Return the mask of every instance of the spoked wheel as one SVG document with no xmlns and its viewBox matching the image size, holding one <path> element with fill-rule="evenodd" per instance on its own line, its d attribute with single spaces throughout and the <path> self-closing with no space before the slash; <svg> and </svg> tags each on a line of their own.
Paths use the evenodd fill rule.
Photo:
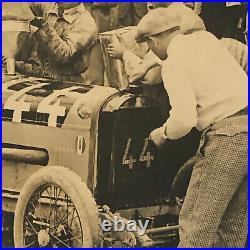
<svg viewBox="0 0 250 250">
<path fill-rule="evenodd" d="M 70 197 L 60 188 L 53 184 L 44 184 L 34 190 L 28 202 L 24 216 L 24 241 L 25 247 L 37 247 L 41 246 L 65 248 L 74 247 L 81 247 L 83 243 L 83 234 L 79 215 Z"/>
<path fill-rule="evenodd" d="M 46 167 L 34 173 L 25 184 L 20 194 L 16 207 L 14 227 L 14 235 L 15 247 L 34 248 L 40 247 L 49 248 L 69 248 L 92 247 L 98 247 L 102 246 L 102 237 L 101 233 L 97 207 L 93 198 L 85 183 L 74 173 L 62 167 Z"/>
</svg>

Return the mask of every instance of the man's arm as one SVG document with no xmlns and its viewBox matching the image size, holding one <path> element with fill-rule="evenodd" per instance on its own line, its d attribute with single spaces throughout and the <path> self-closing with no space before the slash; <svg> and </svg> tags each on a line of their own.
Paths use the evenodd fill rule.
<svg viewBox="0 0 250 250">
<path fill-rule="evenodd" d="M 67 62 L 74 56 L 77 51 L 87 48 L 93 44 L 97 37 L 97 28 L 95 23 L 93 19 L 88 12 L 84 14 L 85 15 L 76 19 L 73 24 L 71 31 L 67 36 L 65 40 L 61 39 L 60 37 L 54 28 L 49 26 L 48 23 L 45 22 L 41 29 L 37 30 L 36 37 L 39 43 L 43 45 L 47 49 L 48 53 L 55 61 L 63 63 Z"/>
<path fill-rule="evenodd" d="M 45 73 L 42 66 L 38 64 L 25 62 L 21 61 L 16 61 L 15 63 L 16 71 L 21 74 L 26 76 L 41 77 L 46 77 Z"/>
<path fill-rule="evenodd" d="M 167 62 L 163 67 L 162 75 L 165 88 L 168 94 L 171 107 L 170 116 L 166 123 L 162 126 L 165 128 L 166 137 L 172 140 L 178 139 L 184 136 L 190 132 L 192 128 L 197 125 L 197 106 L 195 94 L 191 84 L 190 79 L 188 72 L 184 69 L 176 66 L 170 62 Z"/>
<path fill-rule="evenodd" d="M 126 73 L 128 77 L 130 84 L 139 80 L 143 81 L 145 84 L 152 85 L 157 84 L 161 82 L 160 71 L 160 66 L 163 62 L 150 50 L 148 51 L 143 60 L 137 56 L 130 50 L 121 43 L 117 37 L 113 43 L 109 44 L 108 48 L 108 52 L 110 56 L 123 61 L 125 68 Z"/>
<path fill-rule="evenodd" d="M 169 98 L 170 106 L 171 104 L 170 116 L 166 122 L 162 127 L 158 128 L 151 132 L 150 138 L 154 143 L 157 147 L 161 147 L 164 143 L 166 139 L 176 140 L 184 136 L 190 132 L 192 128 L 196 126 L 197 122 L 196 97 L 193 89 L 191 85 L 189 76 L 185 69 L 176 66 L 170 62 L 163 64 L 162 69 L 162 75 L 164 86 L 167 92 Z"/>
<path fill-rule="evenodd" d="M 228 50 L 234 58 L 239 64 L 246 73 L 248 76 L 248 46 L 235 39 L 229 38 L 223 38 L 219 41 L 222 43 L 226 46 Z"/>
<path fill-rule="evenodd" d="M 138 80 L 145 80 L 150 83 L 150 85 L 154 84 L 159 83 L 158 77 L 156 82 L 152 79 L 150 78 L 155 77 L 152 71 L 151 70 L 151 74 L 149 73 L 151 69 L 152 69 L 160 65 L 161 65 L 162 61 L 151 51 L 149 51 L 145 56 L 142 62 L 136 65 L 128 71 L 125 72 L 127 73 L 129 80 L 130 83 L 134 82 Z M 126 66 L 134 63 L 134 57 L 136 57 L 131 51 L 127 50 L 126 50 L 123 55 L 123 61 L 125 65 L 125 69 L 130 67 Z"/>
</svg>

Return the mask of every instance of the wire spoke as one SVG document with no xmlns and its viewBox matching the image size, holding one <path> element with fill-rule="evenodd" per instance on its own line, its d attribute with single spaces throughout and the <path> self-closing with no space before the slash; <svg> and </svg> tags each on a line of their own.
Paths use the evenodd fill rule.
<svg viewBox="0 0 250 250">
<path fill-rule="evenodd" d="M 42 207 L 41 201 L 39 198 L 39 205 L 45 220 L 48 221 L 48 220 L 47 216 L 46 216 L 44 211 Z M 40 197 L 41 199 L 41 196 Z"/>
<path fill-rule="evenodd" d="M 34 232 L 36 232 L 37 235 L 38 233 L 34 227 L 33 225 L 28 218 L 27 216 L 26 219 L 28 223 L 29 223 L 32 228 Z"/>
<path fill-rule="evenodd" d="M 63 221 L 59 224 L 62 224 L 63 226 L 64 223 L 68 221 L 68 219 Z M 52 229 L 58 225 L 54 225 L 54 226 L 49 229 Z M 79 216 L 77 215 L 73 218 L 77 218 Z"/>
<path fill-rule="evenodd" d="M 51 193 L 48 192 L 48 189 L 50 186 L 45 189 L 45 190 L 49 196 L 49 203 L 50 201 L 49 208 L 49 216 L 47 218 L 47 223 L 48 223 L 52 213 L 53 208 L 52 207 L 52 200 Z"/>
<path fill-rule="evenodd" d="M 74 219 L 74 215 L 76 210 L 74 208 L 74 211 L 71 219 L 70 226 L 71 229 L 72 225 Z M 78 216 L 77 215 L 77 217 L 78 217 Z"/>
<path fill-rule="evenodd" d="M 35 235 L 36 234 L 37 236 L 37 232 L 35 231 L 31 228 L 26 225 L 25 228 L 25 230 L 28 230 L 29 232 L 33 232 L 32 233 L 28 235 L 29 234 L 25 234 L 28 236 Z"/>
<path fill-rule="evenodd" d="M 51 234 L 50 235 L 58 241 L 59 244 L 59 242 L 66 246 L 67 248 L 71 248 L 70 247 L 57 237 Z"/>
<path fill-rule="evenodd" d="M 76 228 L 74 231 L 75 234 L 79 232 L 81 230 L 81 226 L 79 226 L 76 231 Z"/>
<path fill-rule="evenodd" d="M 80 237 L 74 237 L 64 240 L 64 242 L 68 241 L 77 240 L 82 243 L 82 240 L 79 239 L 82 239 L 82 236 L 78 236 Z M 55 244 L 59 243 L 59 241 L 58 241 L 53 244 Z"/>
<path fill-rule="evenodd" d="M 64 214 L 60 219 L 60 220 L 57 221 L 57 225 L 62 224 L 66 222 L 65 218 L 66 219 L 67 216 L 67 222 L 69 217 L 69 216 L 72 212 L 73 211 L 75 210 L 74 206 L 73 208 L 68 214 L 68 210 L 66 210 Z"/>
<path fill-rule="evenodd" d="M 53 213 L 54 215 L 54 219 L 55 221 L 55 216 L 56 202 L 55 197 L 54 200 L 51 195 L 50 199 L 51 203 L 50 201 L 51 207 L 51 209 L 48 220 L 50 220 L 50 219 Z M 53 189 L 53 193 L 55 194 L 55 186 L 51 186 L 51 189 Z M 54 202 L 51 201 L 53 200 Z"/>
<path fill-rule="evenodd" d="M 33 242 L 26 246 L 24 247 L 28 248 L 34 244 L 35 243 L 37 242 L 35 241 L 33 241 Z"/>
</svg>

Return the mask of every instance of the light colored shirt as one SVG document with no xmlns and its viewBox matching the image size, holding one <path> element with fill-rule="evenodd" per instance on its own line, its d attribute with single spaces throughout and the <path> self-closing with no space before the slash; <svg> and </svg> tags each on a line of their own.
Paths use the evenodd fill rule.
<svg viewBox="0 0 250 250">
<path fill-rule="evenodd" d="M 130 50 L 126 50 L 123 54 L 123 60 L 125 71 L 128 77 L 130 83 L 130 77 L 133 76 L 134 69 L 136 71 L 137 67 L 142 63 L 146 65 L 149 70 L 143 78 L 144 79 L 140 79 L 140 82 L 145 84 L 148 85 L 155 85 L 161 83 L 162 81 L 160 71 L 161 73 L 161 67 L 158 66 L 161 65 L 162 62 L 150 49 L 144 57 L 143 60 L 137 56 L 131 51 Z"/>
<path fill-rule="evenodd" d="M 235 39 L 229 38 L 222 38 L 220 41 L 226 46 L 229 51 L 244 70 L 246 73 L 247 75 L 248 73 L 248 46 Z"/>
<path fill-rule="evenodd" d="M 171 107 L 170 116 L 166 123 L 164 124 L 166 137 L 173 140 L 183 137 L 194 127 L 201 131 L 205 130 L 212 124 L 236 113 L 248 105 L 248 82 L 247 75 L 224 45 L 215 36 L 208 32 L 204 31 L 200 31 L 187 35 L 180 34 L 173 38 L 168 48 L 168 58 L 162 63 L 162 77 L 167 94 L 168 92 Z"/>
</svg>

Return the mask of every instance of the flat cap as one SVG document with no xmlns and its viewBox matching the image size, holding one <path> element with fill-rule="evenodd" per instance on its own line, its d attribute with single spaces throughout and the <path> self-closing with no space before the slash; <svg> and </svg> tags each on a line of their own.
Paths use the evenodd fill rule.
<svg viewBox="0 0 250 250">
<path fill-rule="evenodd" d="M 176 27 L 180 27 L 180 31 L 184 34 L 189 33 L 194 30 L 205 30 L 205 26 L 201 18 L 191 9 L 187 7 L 181 3 L 175 3 L 165 8 L 158 8 L 151 11 L 143 17 L 137 26 L 137 33 L 136 38 L 137 42 L 142 42 L 148 37 L 153 36 Z"/>
</svg>

